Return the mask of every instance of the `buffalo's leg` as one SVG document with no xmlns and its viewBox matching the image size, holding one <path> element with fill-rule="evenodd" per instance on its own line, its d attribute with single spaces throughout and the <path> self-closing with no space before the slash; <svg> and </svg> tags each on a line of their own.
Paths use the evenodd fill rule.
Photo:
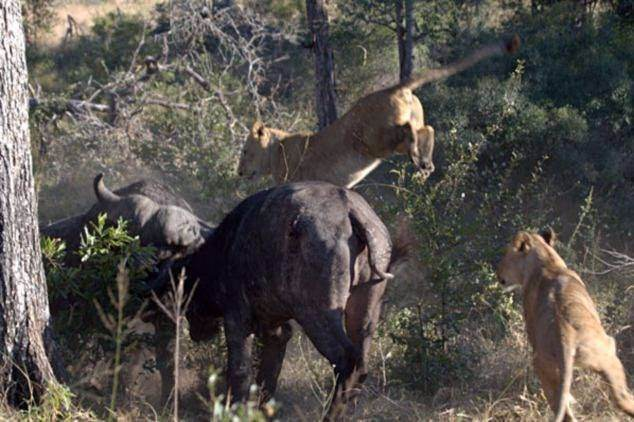
<svg viewBox="0 0 634 422">
<path fill-rule="evenodd" d="M 334 368 L 336 379 L 335 389 L 328 413 L 328 420 L 338 420 L 345 409 L 345 405 L 349 396 L 346 386 L 350 384 L 350 378 L 360 359 L 360 353 L 346 335 L 343 323 L 343 312 L 338 310 L 329 310 L 303 315 L 297 319 L 308 337 L 320 353 L 325 356 Z"/>
<path fill-rule="evenodd" d="M 173 353 L 174 325 L 163 314 L 159 313 L 152 320 L 155 329 L 155 333 L 153 337 L 153 344 L 155 353 L 156 365 L 161 378 L 161 405 L 164 406 L 170 398 L 173 391 L 174 383 L 174 368 Z"/>
<path fill-rule="evenodd" d="M 343 413 L 348 396 L 345 386 L 349 384 L 349 379 L 360 358 L 359 351 L 350 340 L 345 331 L 344 324 L 344 311 L 352 282 L 349 237 L 327 239 L 319 236 L 306 237 L 301 248 L 312 253 L 304 255 L 305 260 L 301 274 L 297 274 L 296 279 L 306 279 L 304 286 L 309 286 L 304 303 L 296 304 L 294 316 L 318 351 L 333 365 L 336 378 L 336 383 L 328 414 L 328 420 L 338 419 Z"/>
<path fill-rule="evenodd" d="M 262 389 L 261 402 L 264 403 L 274 395 L 285 355 L 287 344 L 292 336 L 292 326 L 287 322 L 273 329 L 264 329 L 261 335 L 261 340 L 262 344 L 259 355 L 259 366 L 256 379 L 257 383 Z"/>
<path fill-rule="evenodd" d="M 248 399 L 249 383 L 249 377 L 251 369 L 252 336 L 247 324 L 241 317 L 227 314 L 224 322 L 228 356 L 227 373 L 228 395 L 232 402 L 242 401 Z"/>
<path fill-rule="evenodd" d="M 360 359 L 349 379 L 349 384 L 345 386 L 352 397 L 358 393 L 359 388 L 367 376 L 367 367 L 369 356 L 371 343 L 373 335 L 376 330 L 380 315 L 381 307 L 381 300 L 387 284 L 385 280 L 375 283 L 364 283 L 355 287 L 352 291 L 347 303 L 345 311 L 346 323 L 346 331 L 352 342 L 360 351 Z"/>
</svg>

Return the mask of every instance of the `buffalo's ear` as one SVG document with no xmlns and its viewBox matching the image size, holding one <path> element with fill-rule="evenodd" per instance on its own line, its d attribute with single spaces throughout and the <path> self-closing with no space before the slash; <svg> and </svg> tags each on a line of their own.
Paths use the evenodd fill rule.
<svg viewBox="0 0 634 422">
<path fill-rule="evenodd" d="M 532 242 L 530 236 L 527 232 L 518 232 L 513 241 L 513 245 L 514 249 L 520 252 L 528 252 L 532 246 Z"/>
<path fill-rule="evenodd" d="M 265 127 L 263 123 L 259 120 L 256 120 L 252 126 L 252 127 L 251 131 L 254 136 L 258 137 L 258 138 L 263 136 L 265 132 Z"/>
<path fill-rule="evenodd" d="M 543 230 L 539 233 L 546 243 L 552 247 L 554 247 L 555 244 L 557 240 L 557 236 L 553 229 L 551 227 L 547 227 L 547 228 Z"/>
</svg>

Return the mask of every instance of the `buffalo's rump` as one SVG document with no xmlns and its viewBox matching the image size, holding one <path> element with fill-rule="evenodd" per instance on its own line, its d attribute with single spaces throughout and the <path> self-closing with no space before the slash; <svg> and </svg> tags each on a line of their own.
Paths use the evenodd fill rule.
<svg viewBox="0 0 634 422">
<path fill-rule="evenodd" d="M 373 225 L 384 237 L 386 249 L 391 246 L 387 229 L 362 197 L 354 192 L 325 182 L 301 182 L 288 184 L 260 192 L 244 200 L 225 218 L 206 245 L 193 257 L 187 269 L 190 280 L 199 280 L 198 290 L 202 297 L 215 299 L 212 308 L 220 310 L 232 304 L 231 298 L 246 296 L 256 317 L 288 319 L 294 317 L 296 310 L 324 306 L 337 298 L 336 302 L 344 302 L 353 286 L 369 279 L 371 274 L 368 264 L 367 249 L 362 236 L 351 224 L 350 209 L 355 209 L 370 217 Z M 388 261 L 384 261 L 381 269 L 387 270 Z"/>
</svg>

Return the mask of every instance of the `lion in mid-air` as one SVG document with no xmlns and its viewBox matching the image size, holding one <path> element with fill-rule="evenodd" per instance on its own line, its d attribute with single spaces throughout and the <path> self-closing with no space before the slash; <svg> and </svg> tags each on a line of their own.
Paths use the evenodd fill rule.
<svg viewBox="0 0 634 422">
<path fill-rule="evenodd" d="M 519 47 L 519 39 L 516 35 L 511 41 L 493 44 L 477 50 L 467 57 L 448 66 L 427 71 L 418 76 L 389 88 L 372 93 L 358 100 L 346 114 L 322 130 L 316 133 L 291 133 L 267 127 L 261 122 L 255 122 L 244 146 L 238 169 L 239 175 L 249 178 L 271 174 L 277 183 L 305 180 L 319 180 L 350 188 L 356 184 L 380 164 L 381 160 L 395 154 L 407 153 L 424 178 L 428 177 L 434 169 L 432 158 L 434 143 L 434 131 L 431 126 L 425 125 L 423 109 L 420 101 L 412 92 L 425 84 L 450 76 L 466 69 L 488 57 L 506 52 L 512 53 Z"/>
<path fill-rule="evenodd" d="M 523 291 L 523 304 L 526 329 L 534 354 L 534 366 L 550 406 L 555 414 L 557 422 L 574 420 L 570 405 L 570 390 L 573 377 L 573 366 L 591 369 L 601 375 L 610 387 L 614 401 L 618 407 L 630 416 L 634 416 L 634 399 L 627 386 L 624 369 L 616 353 L 615 340 L 604 331 L 594 304 L 578 274 L 569 269 L 553 247 L 556 236 L 551 229 L 540 234 L 521 232 L 516 235 L 499 265 L 497 272 L 501 284 L 520 285 Z"/>
</svg>

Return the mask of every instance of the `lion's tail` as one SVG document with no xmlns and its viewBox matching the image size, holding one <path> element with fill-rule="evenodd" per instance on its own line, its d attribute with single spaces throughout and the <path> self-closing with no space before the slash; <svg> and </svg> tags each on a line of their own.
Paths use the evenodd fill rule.
<svg viewBox="0 0 634 422">
<path fill-rule="evenodd" d="M 397 88 L 406 88 L 414 90 L 424 85 L 438 80 L 443 79 L 465 70 L 471 67 L 480 61 L 489 57 L 500 54 L 508 53 L 512 54 L 519 48 L 520 38 L 516 35 L 509 40 L 502 42 L 491 44 L 477 50 L 470 55 L 447 66 L 436 69 L 428 70 L 412 78 L 397 85 Z"/>
<path fill-rule="evenodd" d="M 606 382 L 609 384 L 614 402 L 620 409 L 630 416 L 634 417 L 634 397 L 628 389 L 624 369 L 620 361 L 616 355 L 616 353 L 612 353 L 611 358 L 604 360 L 600 373 Z"/>
<path fill-rule="evenodd" d="M 558 401 L 555 420 L 557 422 L 563 422 L 568 410 L 568 403 L 570 399 L 570 393 L 573 376 L 574 366 L 574 350 L 570 347 L 564 347 L 562 359 L 562 367 L 561 371 L 562 375 L 562 381 L 558 393 Z"/>
</svg>

